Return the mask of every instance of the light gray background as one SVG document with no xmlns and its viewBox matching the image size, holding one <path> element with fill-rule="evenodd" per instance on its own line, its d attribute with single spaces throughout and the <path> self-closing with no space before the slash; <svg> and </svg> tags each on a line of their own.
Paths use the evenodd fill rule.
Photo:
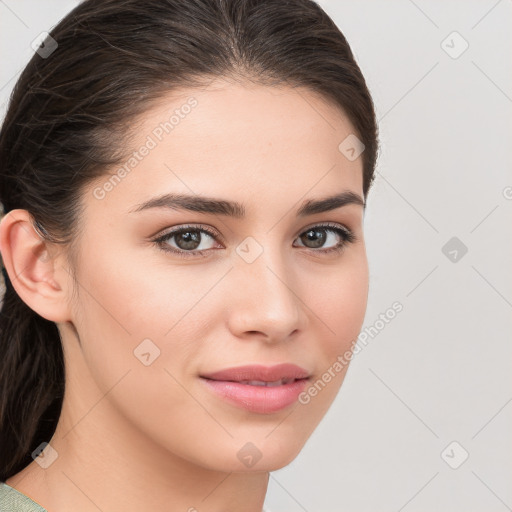
<svg viewBox="0 0 512 512">
<path fill-rule="evenodd" d="M 373 95 L 379 120 L 382 148 L 365 218 L 371 285 L 365 328 L 373 325 L 398 300 L 404 309 L 373 337 L 354 359 L 338 397 L 298 457 L 288 467 L 272 473 L 265 507 L 272 512 L 387 511 L 512 511 L 512 343 L 512 198 L 512 71 L 511 0 L 450 1 L 402 0 L 325 0 L 320 2 L 346 35 Z M 0 0 L 0 116 L 17 76 L 32 54 L 30 42 L 41 32 L 50 28 L 78 2 L 69 0 Z M 469 249 L 466 254 L 443 254 L 442 247 L 454 236 Z M 464 53 L 453 58 L 463 47 L 463 39 L 470 45 Z M 470 456 L 456 470 L 451 467 L 460 464 L 466 451 Z"/>
</svg>

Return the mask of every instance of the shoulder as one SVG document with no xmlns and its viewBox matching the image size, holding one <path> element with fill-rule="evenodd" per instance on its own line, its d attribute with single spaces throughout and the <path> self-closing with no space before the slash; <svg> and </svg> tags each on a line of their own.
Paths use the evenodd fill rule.
<svg viewBox="0 0 512 512">
<path fill-rule="evenodd" d="M 46 512 L 48 511 L 27 496 L 4 482 L 0 482 L 0 511 L 5 512 Z"/>
</svg>

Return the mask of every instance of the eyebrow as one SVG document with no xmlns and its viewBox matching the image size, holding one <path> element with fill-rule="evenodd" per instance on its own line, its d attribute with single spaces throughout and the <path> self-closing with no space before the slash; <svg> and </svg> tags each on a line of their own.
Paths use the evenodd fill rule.
<svg viewBox="0 0 512 512">
<path fill-rule="evenodd" d="M 195 212 L 227 216 L 239 219 L 244 218 L 246 214 L 246 210 L 243 204 L 238 202 L 225 200 L 204 196 L 169 193 L 151 199 L 130 209 L 128 213 L 134 213 L 155 208 L 167 208 L 175 210 L 183 210 Z M 297 211 L 297 216 L 301 217 L 329 211 L 348 205 L 353 204 L 359 205 L 365 208 L 365 203 L 361 196 L 351 191 L 346 190 L 339 194 L 321 199 L 311 199 L 304 201 Z"/>
</svg>

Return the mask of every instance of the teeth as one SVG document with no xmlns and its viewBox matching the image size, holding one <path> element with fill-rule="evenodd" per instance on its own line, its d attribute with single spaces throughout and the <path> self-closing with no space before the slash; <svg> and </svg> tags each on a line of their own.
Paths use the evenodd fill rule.
<svg viewBox="0 0 512 512">
<path fill-rule="evenodd" d="M 259 386 L 273 387 L 282 385 L 292 381 L 293 379 L 282 379 L 278 381 L 268 382 L 254 380 L 248 381 L 238 381 L 242 384 L 245 384 Z"/>
</svg>

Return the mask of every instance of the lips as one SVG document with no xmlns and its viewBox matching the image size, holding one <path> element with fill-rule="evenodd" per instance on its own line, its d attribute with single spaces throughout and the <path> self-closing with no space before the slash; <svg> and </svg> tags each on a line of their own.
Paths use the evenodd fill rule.
<svg viewBox="0 0 512 512">
<path fill-rule="evenodd" d="M 258 414 L 273 414 L 288 408 L 297 402 L 297 398 L 307 385 L 311 377 L 308 371 L 296 365 L 287 363 L 269 367 L 262 365 L 253 365 L 227 369 L 208 374 L 201 375 L 201 380 L 209 391 L 238 407 Z"/>
<path fill-rule="evenodd" d="M 201 375 L 201 377 L 212 380 L 236 382 L 242 384 L 247 384 L 257 386 L 266 386 L 271 387 L 286 384 L 297 380 L 310 378 L 310 373 L 305 369 L 297 365 L 286 363 L 268 367 L 263 365 L 250 365 L 230 368 L 207 374 Z"/>
</svg>

